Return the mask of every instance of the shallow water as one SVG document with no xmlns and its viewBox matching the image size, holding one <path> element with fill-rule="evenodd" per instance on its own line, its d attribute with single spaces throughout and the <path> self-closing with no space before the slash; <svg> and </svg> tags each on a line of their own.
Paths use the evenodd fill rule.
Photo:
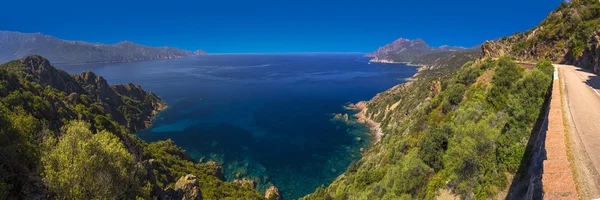
<svg viewBox="0 0 600 200">
<path fill-rule="evenodd" d="M 164 140 L 170 138 L 189 152 L 194 159 L 214 160 L 223 164 L 227 180 L 247 178 L 257 181 L 259 191 L 263 191 L 271 184 L 277 186 L 286 199 L 295 199 L 312 192 L 321 185 L 327 185 L 343 172 L 352 161 L 360 159 L 360 148 L 367 148 L 370 138 L 367 127 L 332 119 L 334 113 L 350 113 L 342 108 L 347 103 L 370 99 L 377 93 L 403 82 L 403 78 L 411 77 L 418 70 L 411 66 L 368 63 L 368 59 L 359 54 L 241 54 L 237 55 L 214 55 L 171 60 L 107 64 L 69 65 L 57 66 L 71 73 L 91 71 L 106 78 L 110 84 L 133 82 L 157 94 L 169 104 L 169 108 L 157 116 L 153 127 L 137 134 L 146 141 Z"/>
</svg>

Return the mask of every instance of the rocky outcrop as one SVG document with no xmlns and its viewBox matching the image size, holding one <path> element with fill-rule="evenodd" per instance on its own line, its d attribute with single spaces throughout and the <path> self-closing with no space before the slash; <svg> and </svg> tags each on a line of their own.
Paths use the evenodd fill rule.
<svg viewBox="0 0 600 200">
<path fill-rule="evenodd" d="M 250 188 L 251 189 L 255 189 L 256 185 L 256 182 L 255 181 L 244 178 L 240 180 L 238 179 L 234 180 L 234 182 L 239 184 L 243 186 L 244 187 Z"/>
<path fill-rule="evenodd" d="M 80 74 L 70 75 L 64 71 L 53 67 L 48 60 L 38 55 L 33 55 L 18 60 L 19 64 L 17 67 L 21 70 L 30 75 L 29 78 L 43 86 L 49 86 L 65 93 L 68 101 L 77 104 L 89 105 L 93 103 L 98 103 L 113 119 L 126 127 L 131 131 L 138 131 L 146 128 L 151 125 L 152 117 L 155 113 L 168 107 L 159 97 L 152 93 L 144 91 L 139 85 L 128 84 L 111 86 L 103 77 L 98 76 L 91 72 L 84 72 Z M 83 94 L 88 98 L 82 98 Z M 55 103 L 61 103 L 59 100 Z"/>
<path fill-rule="evenodd" d="M 430 98 L 432 98 L 436 96 L 441 92 L 441 82 L 438 80 L 434 81 L 433 80 L 430 88 Z"/>
<path fill-rule="evenodd" d="M 196 176 L 189 174 L 188 174 L 177 181 L 175 185 L 175 190 L 182 194 L 181 199 L 186 200 L 193 200 L 202 199 L 202 198 L 199 187 L 198 186 L 198 181 Z"/>
<path fill-rule="evenodd" d="M 577 60 L 575 64 L 578 66 L 590 69 L 592 69 L 595 73 L 600 74 L 600 31 L 596 31 L 592 36 L 590 41 L 586 48 L 583 52 L 582 56 Z"/>
<path fill-rule="evenodd" d="M 213 161 L 210 161 L 205 164 L 210 165 L 213 170 L 213 175 L 221 180 L 225 180 L 225 177 L 223 171 L 222 166 L 221 166 L 217 163 Z"/>
<path fill-rule="evenodd" d="M 485 41 L 481 46 L 482 51 L 484 55 L 484 57 L 490 57 L 495 58 L 503 56 L 507 54 L 508 53 L 508 49 L 506 45 L 500 42 L 492 41 Z"/>
<path fill-rule="evenodd" d="M 166 189 L 163 196 L 163 199 L 168 200 L 201 200 L 202 197 L 197 177 L 191 174 L 182 177 L 175 183 L 175 187 Z"/>
<path fill-rule="evenodd" d="M 265 198 L 268 200 L 283 200 L 283 199 L 278 189 L 274 186 L 270 186 L 266 191 L 265 194 Z"/>
<path fill-rule="evenodd" d="M 46 86 L 50 86 L 58 89 L 68 94 L 74 93 L 84 93 L 85 91 L 69 74 L 62 70 L 52 67 L 48 60 L 38 55 L 31 55 L 33 56 L 28 56 L 19 60 L 24 71 L 29 74 L 34 75 L 32 78 L 41 85 Z"/>
</svg>

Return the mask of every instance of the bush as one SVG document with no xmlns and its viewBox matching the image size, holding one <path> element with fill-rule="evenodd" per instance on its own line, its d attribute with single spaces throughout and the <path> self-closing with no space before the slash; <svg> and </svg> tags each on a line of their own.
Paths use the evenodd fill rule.
<svg viewBox="0 0 600 200">
<path fill-rule="evenodd" d="M 509 92 L 512 88 L 513 83 L 520 79 L 523 74 L 524 69 L 518 66 L 517 64 L 506 57 L 504 57 L 499 59 L 498 67 L 492 79 L 492 87 L 487 97 L 488 100 L 494 109 L 499 110 L 505 107 L 508 97 Z"/>
<path fill-rule="evenodd" d="M 545 74 L 551 77 L 553 76 L 554 71 L 554 67 L 550 61 L 548 60 L 544 60 L 537 63 L 535 68 L 539 70 Z"/>
<path fill-rule="evenodd" d="M 89 129 L 90 125 L 81 121 L 73 121 L 66 125 L 62 137 L 56 142 L 56 146 L 52 145 L 56 140 L 49 139 L 47 143 L 48 150 L 46 154 L 42 159 L 45 170 L 43 180 L 47 184 L 49 189 L 56 194 L 59 198 L 70 199 L 98 199 L 102 198 L 115 199 L 122 199 L 133 198 L 136 196 L 131 196 L 127 197 L 128 189 L 132 187 L 133 167 L 134 169 L 133 158 L 127 151 L 117 137 L 110 133 L 104 131 L 93 135 Z"/>
<path fill-rule="evenodd" d="M 442 158 L 444 154 L 448 147 L 448 140 L 452 135 L 453 129 L 449 124 L 445 124 L 438 128 L 434 128 L 426 132 L 421 141 L 419 145 L 419 158 L 425 163 L 436 171 L 438 171 L 443 168 Z"/>
</svg>

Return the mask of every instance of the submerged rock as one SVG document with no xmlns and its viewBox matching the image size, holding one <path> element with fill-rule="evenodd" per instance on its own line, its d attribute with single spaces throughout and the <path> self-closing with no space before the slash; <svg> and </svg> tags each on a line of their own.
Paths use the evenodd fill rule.
<svg viewBox="0 0 600 200">
<path fill-rule="evenodd" d="M 271 186 L 266 190 L 265 194 L 265 198 L 269 200 L 281 200 L 283 199 L 278 189 L 274 186 Z"/>
</svg>

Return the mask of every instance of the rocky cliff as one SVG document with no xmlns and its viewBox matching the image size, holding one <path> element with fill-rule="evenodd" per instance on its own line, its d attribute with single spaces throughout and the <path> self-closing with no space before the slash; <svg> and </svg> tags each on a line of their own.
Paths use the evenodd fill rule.
<svg viewBox="0 0 600 200">
<path fill-rule="evenodd" d="M 152 115 L 161 110 L 166 109 L 166 104 L 159 97 L 152 93 L 144 91 L 139 85 L 128 84 L 122 85 L 109 85 L 103 77 L 97 76 L 92 72 L 84 72 L 80 74 L 70 75 L 64 71 L 53 67 L 47 59 L 37 55 L 33 55 L 14 61 L 10 68 L 21 70 L 26 74 L 28 78 L 38 83 L 43 87 L 49 86 L 65 93 L 69 98 L 72 103 L 90 104 L 94 104 L 99 106 L 115 120 L 126 127 L 131 131 L 138 131 L 150 126 Z"/>
<path fill-rule="evenodd" d="M 598 26 L 600 19 L 600 2 L 596 0 L 572 0 L 570 3 L 564 2 L 555 10 L 550 13 L 539 25 L 523 33 L 518 33 L 492 41 L 487 41 L 482 45 L 482 49 L 486 57 L 492 57 L 496 58 L 505 55 L 513 57 L 519 60 L 534 62 L 540 60 L 547 59 L 557 63 L 573 64 L 584 68 L 593 69 L 596 73 L 600 72 L 598 66 L 598 37 L 600 30 Z"/>
<path fill-rule="evenodd" d="M 115 44 L 104 44 L 75 41 L 62 40 L 54 37 L 45 35 L 38 33 L 32 34 L 4 31 L 0 31 L 0 62 L 4 62 L 35 54 L 44 56 L 54 64 L 69 64 L 92 63 L 123 62 L 145 60 L 172 59 L 196 55 L 206 55 L 205 51 L 199 50 L 194 52 L 168 47 L 151 47 L 139 45 L 129 41 L 125 41 Z"/>
</svg>

